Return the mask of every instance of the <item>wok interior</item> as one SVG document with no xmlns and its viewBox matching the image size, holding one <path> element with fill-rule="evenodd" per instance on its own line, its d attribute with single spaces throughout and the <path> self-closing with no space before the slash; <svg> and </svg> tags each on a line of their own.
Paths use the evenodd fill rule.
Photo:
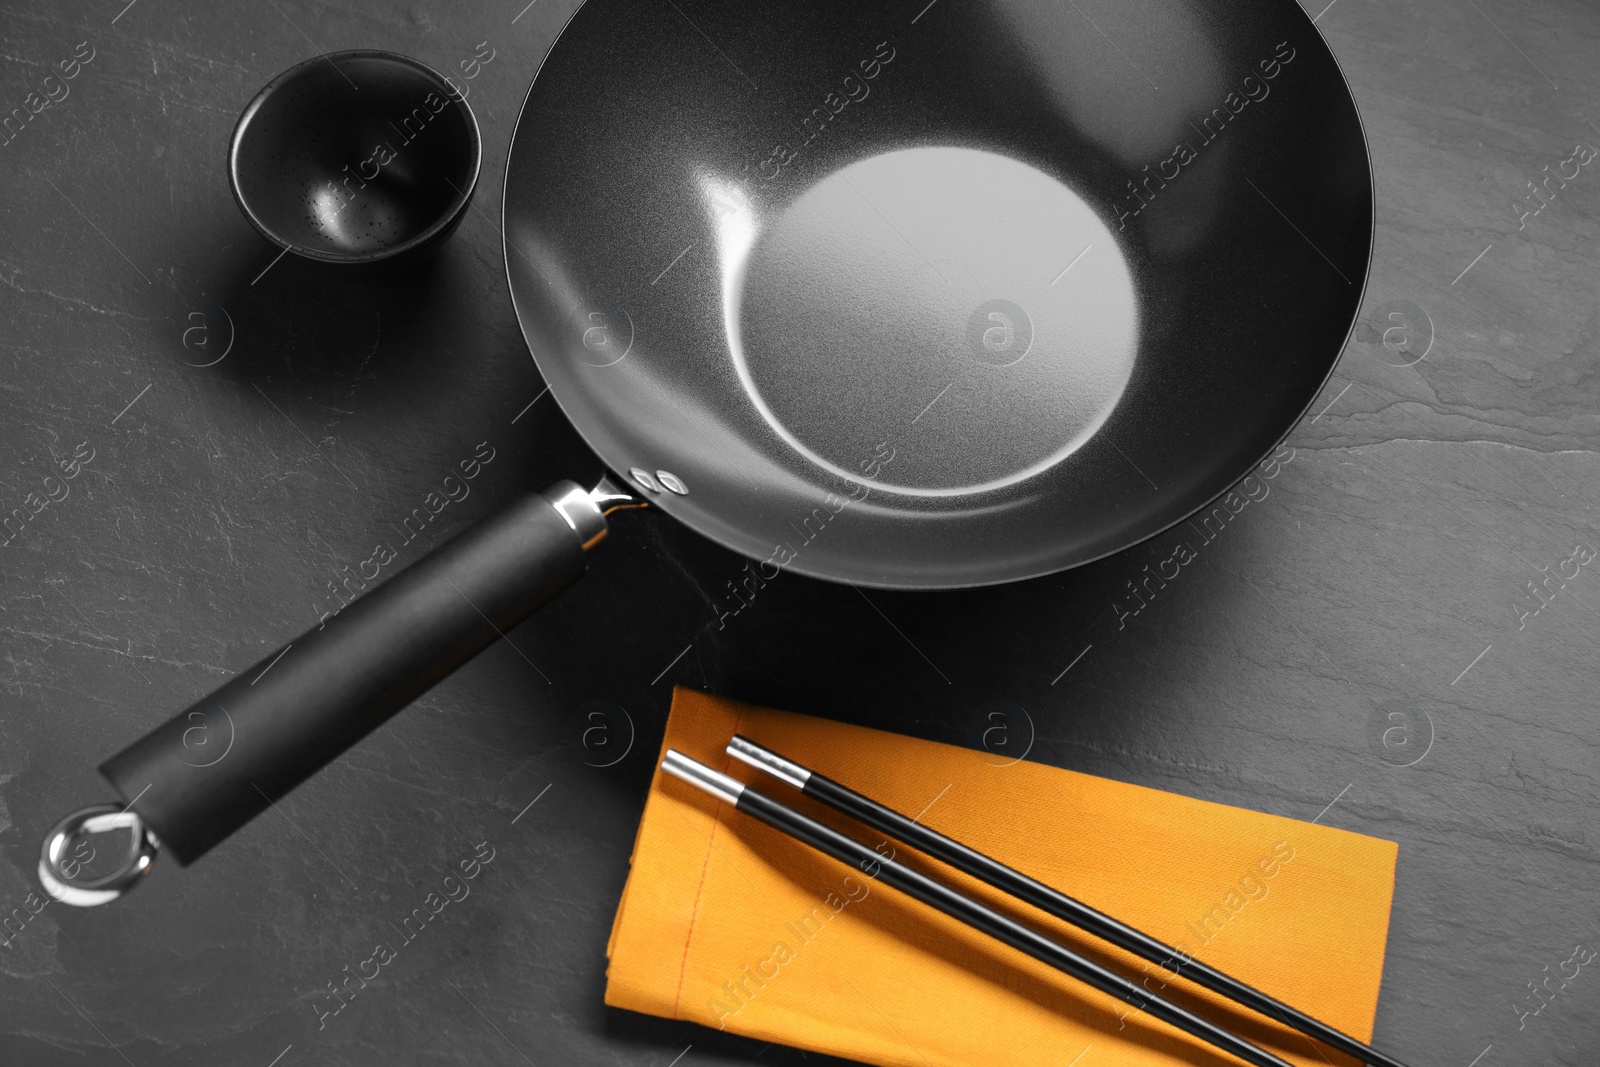
<svg viewBox="0 0 1600 1067">
<path fill-rule="evenodd" d="M 897 457 L 873 479 L 885 491 L 914 496 L 974 497 L 1022 483 L 1068 457 L 1110 416 L 1132 376 L 1138 333 L 1138 302 L 1131 272 L 1111 232 L 1071 188 L 1034 168 L 997 154 L 964 148 L 918 147 L 868 157 L 828 176 L 777 215 L 747 250 L 724 246 L 719 254 L 743 260 L 727 335 L 747 391 L 775 434 L 838 478 L 861 479 L 863 462 L 881 442 L 893 439 Z"/>
<path fill-rule="evenodd" d="M 556 398 L 603 459 L 639 484 L 685 488 L 651 493 L 660 505 L 699 531 L 771 566 L 877 586 L 925 588 L 1007 581 L 1089 561 L 1161 531 L 1227 489 L 1275 446 L 1326 380 L 1359 305 L 1371 240 L 1371 187 L 1364 138 L 1342 75 L 1308 19 L 1287 0 L 1247 0 L 1223 10 L 1163 0 L 1134 0 L 1100 28 L 1123 43 L 1124 58 L 1072 10 L 1024 2 L 936 6 L 914 24 L 856 5 L 816 1 L 779 14 L 707 0 L 690 12 L 641 13 L 617 0 L 588 0 L 558 41 L 525 104 L 507 171 L 506 232 L 512 293 L 526 337 Z M 1160 91 L 1139 71 L 1160 70 Z"/>
</svg>

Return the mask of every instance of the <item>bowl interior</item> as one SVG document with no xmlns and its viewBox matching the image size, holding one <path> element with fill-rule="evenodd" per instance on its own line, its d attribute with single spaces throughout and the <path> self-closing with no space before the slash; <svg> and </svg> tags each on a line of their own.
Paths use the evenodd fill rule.
<svg viewBox="0 0 1600 1067">
<path fill-rule="evenodd" d="M 416 240 L 454 216 L 463 206 L 478 170 L 480 144 L 474 119 L 464 100 L 435 71 L 401 57 L 347 52 L 317 58 L 286 73 L 262 94 L 241 122 L 232 151 L 231 171 L 241 204 L 259 227 L 296 252 L 328 260 L 378 258 Z"/>
</svg>

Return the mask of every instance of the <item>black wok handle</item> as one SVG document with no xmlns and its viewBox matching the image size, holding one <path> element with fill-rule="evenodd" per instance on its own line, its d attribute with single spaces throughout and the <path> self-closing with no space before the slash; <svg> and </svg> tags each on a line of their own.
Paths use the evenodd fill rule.
<svg viewBox="0 0 1600 1067">
<path fill-rule="evenodd" d="M 587 550 L 606 534 L 606 521 L 596 493 L 564 481 L 544 493 L 526 495 L 369 592 L 104 763 L 100 769 L 182 866 L 192 862 L 517 624 L 583 574 Z"/>
</svg>

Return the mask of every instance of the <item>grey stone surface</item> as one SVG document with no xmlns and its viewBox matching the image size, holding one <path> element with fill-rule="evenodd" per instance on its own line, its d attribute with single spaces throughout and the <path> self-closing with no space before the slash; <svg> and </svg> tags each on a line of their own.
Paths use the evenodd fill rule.
<svg viewBox="0 0 1600 1067">
<path fill-rule="evenodd" d="M 1117 619 L 1126 584 L 1172 553 L 1183 529 L 1089 568 L 1012 587 L 937 596 L 874 594 L 782 577 L 722 628 L 717 618 L 742 561 L 663 521 L 623 521 L 582 586 L 493 649 L 191 869 L 167 866 L 118 906 L 86 912 L 49 905 L 0 951 L 0 1063 L 26 1065 L 674 1063 L 800 1062 L 799 1053 L 604 1008 L 604 947 L 673 683 L 976 747 L 999 701 L 1036 760 L 1396 839 L 1401 857 L 1376 1040 L 1416 1064 L 1593 1064 L 1600 1041 L 1600 973 L 1586 969 L 1534 1019 L 1516 1011 L 1580 941 L 1600 947 L 1594 647 L 1600 621 L 1600 564 L 1585 567 L 1539 612 L 1526 584 L 1558 573 L 1577 545 L 1598 549 L 1597 170 L 1586 165 L 1540 213 L 1521 220 L 1513 204 L 1580 141 L 1600 145 L 1600 9 L 1582 0 L 1334 0 L 1317 22 L 1344 65 L 1367 124 L 1376 171 L 1379 234 L 1362 329 L 1259 500 L 1249 505 L 1137 614 Z M 63 98 L 0 148 L 0 512 L 19 505 L 82 444 L 94 457 L 0 555 L 0 908 L 23 903 L 43 832 L 64 812 L 107 795 L 95 764 L 318 617 L 327 587 L 483 440 L 496 459 L 400 558 L 404 563 L 520 490 L 593 464 L 545 397 L 507 304 L 496 223 L 502 157 L 524 89 L 572 1 L 232 4 L 10 0 L 0 7 L 0 107 L 18 106 L 84 40 L 94 49 Z M 430 274 L 396 285 L 331 285 L 280 266 L 237 212 L 223 181 L 224 146 L 239 109 L 270 76 L 316 50 L 381 45 L 451 69 L 487 40 L 496 56 L 471 83 L 488 163 L 473 213 Z M 472 889 L 320 1030 L 314 997 L 485 839 L 496 855 Z M 617 762 L 579 741 L 595 700 L 612 704 Z M 1431 347 L 1387 331 L 1398 301 L 1430 320 Z M 1288 346 L 1295 324 L 1262 322 Z"/>
</svg>

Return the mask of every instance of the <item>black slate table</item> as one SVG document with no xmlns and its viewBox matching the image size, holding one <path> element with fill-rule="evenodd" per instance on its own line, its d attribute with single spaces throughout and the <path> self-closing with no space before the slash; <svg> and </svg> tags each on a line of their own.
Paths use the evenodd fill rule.
<svg viewBox="0 0 1600 1067">
<path fill-rule="evenodd" d="M 964 745 L 1027 747 L 1034 760 L 1397 839 L 1401 857 L 1376 1040 L 1418 1065 L 1590 1064 L 1600 1048 L 1600 973 L 1586 968 L 1532 1017 L 1532 990 L 1583 945 L 1600 946 L 1595 638 L 1600 632 L 1600 364 L 1599 165 L 1531 193 L 1579 144 L 1600 145 L 1600 8 L 1582 0 L 1314 0 L 1307 8 L 1343 63 L 1364 113 L 1376 171 L 1378 230 L 1368 302 L 1336 374 L 1244 508 L 1173 578 L 1135 602 L 1128 588 L 1173 555 L 1181 530 L 1085 569 L 1020 585 L 939 596 L 869 593 L 783 576 L 742 606 L 729 595 L 744 562 L 665 521 L 623 521 L 585 582 L 188 871 L 168 864 L 124 902 L 88 912 L 53 904 L 8 930 L 0 954 L 0 1064 L 188 1065 L 800 1062 L 800 1053 L 603 1007 L 604 945 L 674 683 Z M 0 513 L 29 512 L 0 549 L 0 915 L 25 905 L 42 834 L 62 813 L 109 795 L 95 764 L 330 610 L 333 588 L 465 459 L 480 457 L 479 475 L 398 552 L 405 564 L 518 492 L 593 464 L 543 391 L 508 306 L 496 223 L 502 159 L 522 94 L 573 0 L 201 3 L 189 0 L 6 0 L 0 7 L 0 109 L 25 108 L 0 143 Z M 391 47 L 466 77 L 488 150 L 475 210 L 433 270 L 394 285 L 311 279 L 281 263 L 240 217 L 224 185 L 224 147 L 238 110 L 271 75 L 318 50 Z M 480 841 L 496 850 L 487 878 L 338 1018 L 319 1030 L 314 996 Z M 1259 323 L 1293 345 L 1294 322 Z"/>
</svg>

